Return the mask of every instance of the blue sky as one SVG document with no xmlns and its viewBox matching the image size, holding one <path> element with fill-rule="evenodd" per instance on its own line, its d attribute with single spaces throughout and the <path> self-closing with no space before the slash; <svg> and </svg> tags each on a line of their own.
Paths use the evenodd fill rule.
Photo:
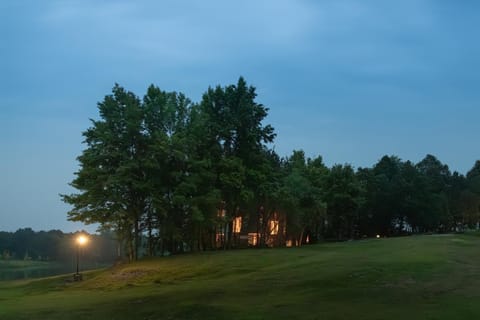
<svg viewBox="0 0 480 320">
<path fill-rule="evenodd" d="M 36 1 L 2 0 L 0 4 L 0 141 L 2 148 L 0 160 L 0 230 L 13 231 L 20 228 L 76 230 L 85 226 L 66 221 L 67 206 L 61 202 L 58 194 L 74 192 L 68 185 L 78 167 L 75 159 L 83 149 L 81 133 L 89 126 L 89 118 L 97 118 L 96 103 L 109 93 L 115 82 L 142 96 L 151 82 L 166 90 L 181 91 L 197 102 L 208 86 L 234 84 L 240 75 L 257 88 L 259 102 L 270 108 L 268 120 L 278 133 L 275 150 L 284 157 L 294 149 L 302 149 L 310 156 L 322 155 L 327 164 L 350 163 L 356 167 L 371 166 L 385 154 L 396 155 L 405 160 L 419 161 L 430 152 L 453 169 L 465 174 L 480 157 L 478 146 L 480 102 L 480 44 L 478 40 L 480 1 L 418 0 L 389 1 L 375 0 L 330 0 L 320 1 L 288 0 L 254 1 Z"/>
</svg>

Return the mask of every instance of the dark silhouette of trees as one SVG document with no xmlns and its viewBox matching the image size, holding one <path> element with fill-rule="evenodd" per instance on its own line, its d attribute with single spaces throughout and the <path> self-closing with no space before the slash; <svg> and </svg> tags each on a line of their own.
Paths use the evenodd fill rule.
<svg viewBox="0 0 480 320">
<path fill-rule="evenodd" d="M 349 164 L 326 167 L 320 157 L 309 159 L 300 149 L 282 160 L 271 147 L 275 137 L 274 129 L 265 122 L 269 109 L 257 102 L 256 90 L 241 77 L 236 84 L 223 87 L 208 88 L 199 103 L 194 103 L 181 93 L 164 91 L 152 85 L 142 99 L 118 85 L 98 105 L 100 117 L 84 133 L 86 148 L 79 157 L 80 168 L 71 184 L 79 192 L 61 197 L 72 206 L 68 219 L 88 223 L 100 223 L 100 230 L 112 232 L 122 244 L 131 260 L 139 256 L 236 247 L 241 243 L 237 233 L 255 228 L 256 246 L 272 245 L 266 242 L 271 217 L 285 216 L 287 237 L 299 245 L 324 238 L 347 239 L 377 235 L 396 235 L 423 232 L 448 232 L 477 226 L 480 219 L 480 161 L 464 176 L 456 172 L 452 174 L 447 166 L 430 154 L 417 164 L 392 156 L 384 156 L 371 168 L 355 169 Z M 19 236 L 29 236 L 26 229 Z"/>
<path fill-rule="evenodd" d="M 26 228 L 11 232 L 0 232 L 0 258 L 5 259 L 51 261 L 70 262 L 74 256 L 77 234 L 73 233 L 64 233 L 60 230 L 40 231 L 34 231 L 30 228 Z M 92 244 L 85 252 L 85 257 L 86 261 L 101 263 L 113 263 L 118 257 L 117 243 L 111 234 L 88 235 Z"/>
</svg>

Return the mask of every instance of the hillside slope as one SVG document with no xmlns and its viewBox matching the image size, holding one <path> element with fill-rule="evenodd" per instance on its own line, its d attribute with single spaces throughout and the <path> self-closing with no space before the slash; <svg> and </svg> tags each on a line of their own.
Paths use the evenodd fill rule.
<svg viewBox="0 0 480 320">
<path fill-rule="evenodd" d="M 211 252 L 147 260 L 85 274 L 85 281 L 78 283 L 65 282 L 66 277 L 55 277 L 32 281 L 0 282 L 0 319 L 293 319 L 476 319 L 480 318 L 480 254 L 480 237 L 473 235 L 432 235 L 315 245 L 288 249 L 243 250 L 223 252 Z"/>
</svg>

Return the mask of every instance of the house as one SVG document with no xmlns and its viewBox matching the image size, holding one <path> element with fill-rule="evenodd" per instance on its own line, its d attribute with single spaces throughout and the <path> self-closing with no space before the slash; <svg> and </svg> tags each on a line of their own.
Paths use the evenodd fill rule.
<svg viewBox="0 0 480 320">
<path fill-rule="evenodd" d="M 236 217 L 228 218 L 224 209 L 219 209 L 217 216 L 219 222 L 216 229 L 215 239 L 216 247 L 221 248 L 233 247 L 234 248 L 259 247 L 279 247 L 287 245 L 287 239 L 286 235 L 287 227 L 287 223 L 286 214 L 277 212 L 266 213 L 262 206 L 256 213 L 237 213 Z"/>
</svg>

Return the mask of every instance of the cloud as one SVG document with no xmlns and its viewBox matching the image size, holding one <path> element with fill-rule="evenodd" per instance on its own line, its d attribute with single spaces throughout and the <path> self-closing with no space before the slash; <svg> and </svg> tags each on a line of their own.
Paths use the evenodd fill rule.
<svg viewBox="0 0 480 320">
<path fill-rule="evenodd" d="M 187 2 L 169 1 L 146 1 L 140 7 L 137 3 L 112 1 L 108 2 L 87 1 L 73 2 L 54 2 L 42 18 L 42 22 L 61 35 L 60 40 L 68 43 L 78 50 L 86 51 L 93 55 L 136 56 L 140 59 L 152 59 L 161 64 L 210 62 L 237 57 L 241 55 L 256 56 L 268 50 L 291 51 L 301 44 L 302 40 L 312 27 L 314 20 L 314 12 L 310 3 L 306 1 L 281 0 L 260 2 L 254 1 L 230 2 L 220 1 L 191 1 Z"/>
</svg>

